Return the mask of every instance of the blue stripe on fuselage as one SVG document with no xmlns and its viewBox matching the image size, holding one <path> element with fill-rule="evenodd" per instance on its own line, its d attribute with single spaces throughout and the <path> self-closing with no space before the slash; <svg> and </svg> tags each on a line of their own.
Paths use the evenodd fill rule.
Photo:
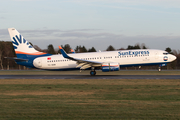
<svg viewBox="0 0 180 120">
<path fill-rule="evenodd" d="M 124 65 L 120 65 L 120 68 L 124 67 L 128 67 L 139 66 L 144 66 L 157 65 L 166 64 L 170 62 L 162 62 L 160 63 L 152 63 L 138 64 L 134 64 Z M 81 68 L 65 68 L 63 69 L 50 69 L 52 70 L 48 69 L 44 69 L 44 70 L 55 71 L 67 71 L 74 70 L 78 70 Z M 92 68 L 89 68 L 85 70 L 89 70 Z"/>
<path fill-rule="evenodd" d="M 120 67 L 127 67 L 140 66 L 145 66 L 158 65 L 170 63 L 171 62 L 161 62 L 159 63 L 150 63 L 138 64 L 134 64 L 124 65 L 120 65 Z"/>
</svg>

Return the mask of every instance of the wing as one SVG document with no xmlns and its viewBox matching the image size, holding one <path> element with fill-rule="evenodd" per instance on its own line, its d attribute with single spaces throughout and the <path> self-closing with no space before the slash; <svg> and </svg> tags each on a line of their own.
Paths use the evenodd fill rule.
<svg viewBox="0 0 180 120">
<path fill-rule="evenodd" d="M 70 57 L 68 54 L 67 56 L 67 54 L 60 45 L 59 48 L 64 58 L 66 58 L 77 62 L 78 65 L 76 66 L 77 68 L 80 67 L 80 69 L 86 69 L 92 67 L 101 67 L 102 66 L 102 62 L 93 61 L 85 60 L 77 58 Z"/>
</svg>

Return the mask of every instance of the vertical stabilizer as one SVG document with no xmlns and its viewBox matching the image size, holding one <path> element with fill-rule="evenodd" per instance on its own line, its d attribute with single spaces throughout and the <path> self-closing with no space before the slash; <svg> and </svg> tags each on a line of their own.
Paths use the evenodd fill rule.
<svg viewBox="0 0 180 120">
<path fill-rule="evenodd" d="M 18 58 L 24 58 L 30 55 L 31 56 L 37 56 L 44 55 L 47 53 L 40 52 L 34 49 L 29 42 L 25 40 L 23 36 L 14 28 L 8 28 L 9 34 L 10 34 L 10 38 L 11 38 L 14 49 L 16 54 Z"/>
</svg>

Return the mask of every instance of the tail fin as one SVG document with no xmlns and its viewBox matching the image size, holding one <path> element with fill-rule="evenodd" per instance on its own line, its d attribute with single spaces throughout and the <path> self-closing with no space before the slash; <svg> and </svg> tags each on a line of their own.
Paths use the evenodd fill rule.
<svg viewBox="0 0 180 120">
<path fill-rule="evenodd" d="M 17 58 L 28 58 L 28 56 L 36 56 L 47 55 L 46 53 L 40 52 L 34 49 L 29 42 L 25 40 L 23 36 L 14 28 L 8 28 L 9 34 L 10 34 L 10 38 L 11 38 L 14 49 L 17 56 Z"/>
</svg>

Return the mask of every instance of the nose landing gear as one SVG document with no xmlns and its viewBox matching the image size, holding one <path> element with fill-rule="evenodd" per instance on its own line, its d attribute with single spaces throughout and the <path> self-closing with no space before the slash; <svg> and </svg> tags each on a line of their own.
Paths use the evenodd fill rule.
<svg viewBox="0 0 180 120">
<path fill-rule="evenodd" d="M 158 71 L 161 72 L 161 67 L 160 68 L 159 66 Z"/>
</svg>

